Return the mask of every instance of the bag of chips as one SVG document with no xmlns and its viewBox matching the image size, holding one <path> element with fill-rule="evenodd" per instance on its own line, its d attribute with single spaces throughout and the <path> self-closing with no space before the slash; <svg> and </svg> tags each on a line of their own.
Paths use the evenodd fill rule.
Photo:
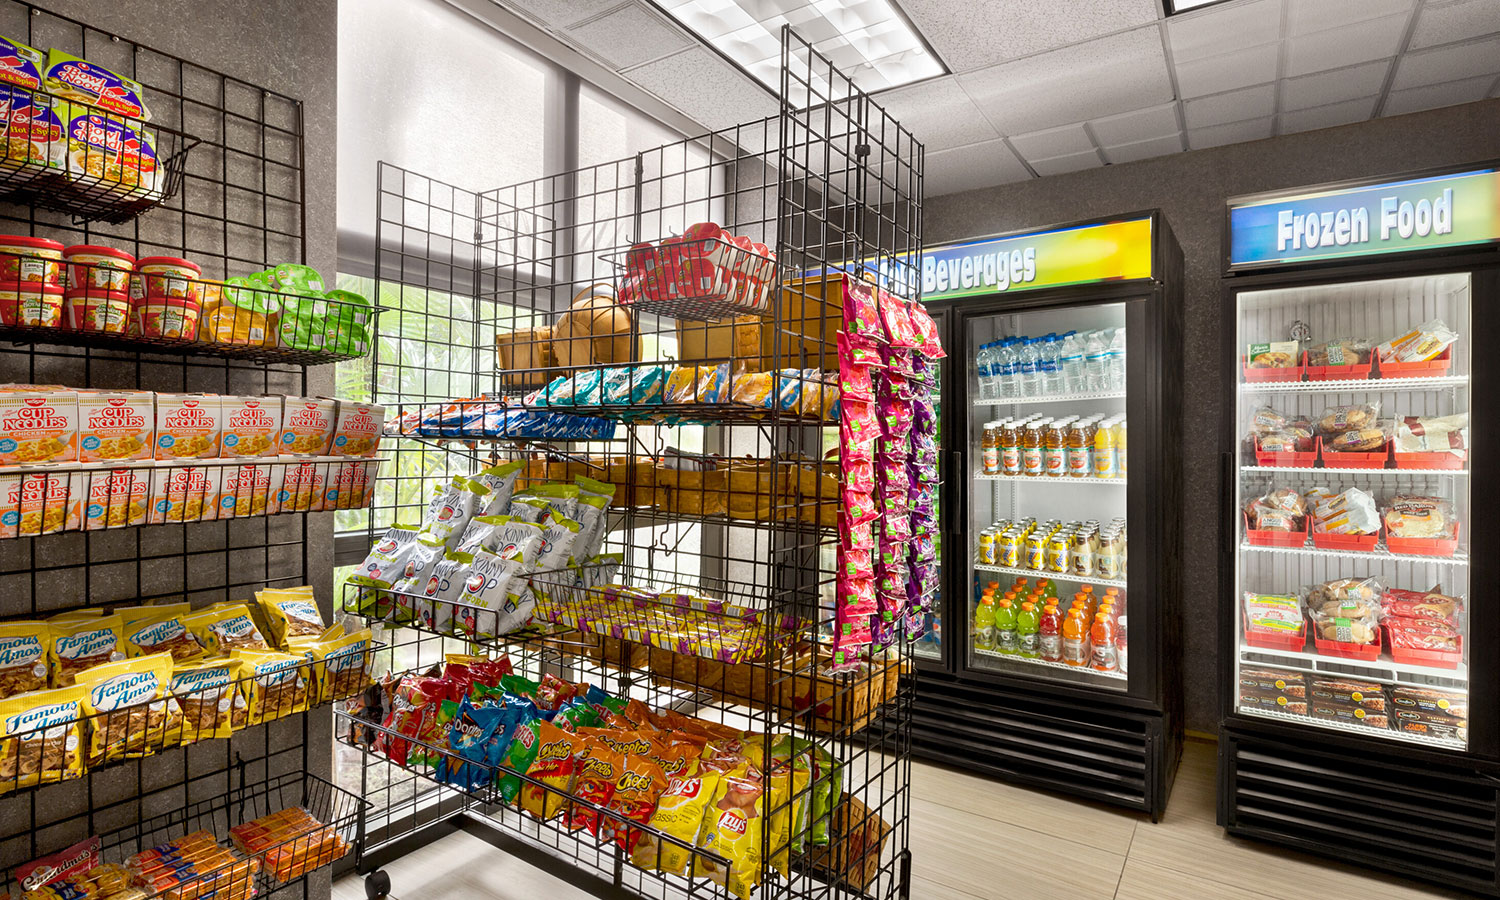
<svg viewBox="0 0 1500 900">
<path fill-rule="evenodd" d="M 420 539 L 431 544 L 443 544 L 447 550 L 456 550 L 464 531 L 487 495 L 487 488 L 463 478 L 455 478 L 452 483 L 438 491 L 430 505 L 422 523 Z"/>
<path fill-rule="evenodd" d="M 496 731 L 505 729 L 510 712 L 501 707 L 477 707 L 466 700 L 458 702 L 443 701 L 441 705 L 442 717 L 448 719 L 446 743 L 453 755 L 440 757 L 435 775 L 438 780 L 464 790 L 477 790 L 489 784 L 494 772 L 489 755 Z M 467 761 L 458 764 L 454 756 Z"/>
<path fill-rule="evenodd" d="M 422 731 L 425 720 L 436 713 L 436 707 L 441 699 L 428 693 L 421 677 L 409 674 L 402 677 L 391 697 L 388 711 L 382 726 L 395 734 L 378 733 L 372 751 L 384 755 L 398 765 L 405 766 L 413 748 L 408 739 L 417 739 Z"/>
<path fill-rule="evenodd" d="M 89 716 L 87 765 L 91 767 L 127 758 L 140 758 L 178 744 L 182 733 L 182 713 L 178 702 L 171 694 L 173 663 L 170 653 L 161 652 L 98 666 L 81 674 L 76 682 L 87 689 L 83 702 L 84 713 Z"/>
<path fill-rule="evenodd" d="M 608 803 L 608 808 L 626 822 L 646 824 L 652 819 L 660 797 L 669 782 L 658 766 L 643 756 L 626 755 L 624 766 L 616 780 L 614 792 Z M 606 818 L 602 824 L 603 838 L 612 841 L 628 854 L 633 854 L 646 834 L 613 818 Z"/>
<path fill-rule="evenodd" d="M 574 483 L 581 489 L 576 519 L 580 525 L 580 531 L 572 550 L 572 558 L 579 563 L 589 560 L 597 554 L 607 528 L 607 510 L 615 495 L 617 488 L 615 484 L 599 481 L 582 476 L 577 476 Z"/>
<path fill-rule="evenodd" d="M 545 723 L 538 717 L 527 717 L 518 722 L 514 735 L 505 752 L 504 765 L 508 771 L 501 774 L 498 787 L 503 801 L 509 805 L 517 805 L 525 782 L 515 773 L 527 773 L 537 756 L 540 744 L 539 727 Z"/>
<path fill-rule="evenodd" d="M 182 711 L 181 744 L 190 744 L 202 739 L 230 737 L 234 731 L 244 728 L 248 723 L 248 702 L 239 682 L 243 663 L 237 659 L 209 661 L 198 665 L 175 668 L 169 688 Z"/>
<path fill-rule="evenodd" d="M 616 790 L 616 782 L 625 769 L 625 756 L 595 738 L 582 738 L 583 744 L 577 762 L 576 782 L 572 792 L 578 799 L 602 808 L 607 807 Z M 599 810 L 576 802 L 570 804 L 566 816 L 568 830 L 576 831 L 586 829 L 591 836 L 599 837 L 603 816 Z"/>
<path fill-rule="evenodd" d="M 516 630 L 528 624 L 536 599 L 523 579 L 529 560 L 522 555 L 507 559 L 482 549 L 474 554 L 451 602 L 438 604 L 436 608 L 437 618 L 431 627 L 442 633 L 459 633 L 483 637 L 496 637 Z"/>
<path fill-rule="evenodd" d="M 790 854 L 794 827 L 800 827 L 805 818 L 798 814 L 806 810 L 804 801 L 809 772 L 804 766 L 793 767 L 789 761 L 773 771 L 768 780 L 770 789 L 770 810 L 768 818 L 769 839 L 768 843 L 773 867 L 786 879 L 790 879 Z"/>
<path fill-rule="evenodd" d="M 537 726 L 537 746 L 531 763 L 525 773 L 531 781 L 523 782 L 520 792 L 520 807 L 542 821 L 547 821 L 561 813 L 567 803 L 575 771 L 576 736 L 550 722 L 542 721 Z"/>
<path fill-rule="evenodd" d="M 478 509 L 474 512 L 476 516 L 493 516 L 506 514 L 514 491 L 514 486 L 520 472 L 524 469 L 526 464 L 523 459 L 510 462 L 493 465 L 481 470 L 469 480 L 487 489 L 489 493 L 484 495 Z"/>
<path fill-rule="evenodd" d="M 718 789 L 722 776 L 717 772 L 706 772 L 701 775 L 672 777 L 660 798 L 649 823 L 650 827 L 676 840 L 660 843 L 650 834 L 645 834 L 631 855 L 632 863 L 645 870 L 681 875 L 686 873 L 702 832 L 706 811 Z"/>
<path fill-rule="evenodd" d="M 741 900 L 747 900 L 760 880 L 762 844 L 766 807 L 764 783 L 758 774 L 740 770 L 725 775 L 720 782 L 714 801 L 705 815 L 701 845 L 703 850 L 724 858 L 730 863 L 725 870 L 701 855 L 695 858 L 694 875 L 710 877 L 716 883 L 727 886 L 732 894 Z"/>
</svg>

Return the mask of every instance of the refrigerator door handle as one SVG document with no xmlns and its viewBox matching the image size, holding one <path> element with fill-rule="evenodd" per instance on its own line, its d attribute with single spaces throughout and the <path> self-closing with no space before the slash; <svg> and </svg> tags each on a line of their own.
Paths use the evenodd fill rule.
<svg viewBox="0 0 1500 900">
<path fill-rule="evenodd" d="M 1221 481 L 1219 521 L 1225 524 L 1221 542 L 1221 559 L 1232 565 L 1233 562 L 1235 544 L 1238 537 L 1238 529 L 1234 522 L 1233 512 L 1234 500 L 1234 453 L 1224 451 L 1221 455 Z"/>
<path fill-rule="evenodd" d="M 957 484 L 967 484 L 967 479 L 961 479 L 958 474 L 962 472 L 963 457 L 961 451 L 947 451 L 948 457 L 946 471 L 943 475 L 945 481 L 952 481 Z M 956 502 L 952 502 L 947 505 L 945 512 L 946 522 L 944 526 L 945 532 L 949 534 L 959 534 L 963 529 L 959 507 L 963 504 Z M 968 498 L 954 496 L 955 501 L 962 499 L 965 504 Z"/>
</svg>

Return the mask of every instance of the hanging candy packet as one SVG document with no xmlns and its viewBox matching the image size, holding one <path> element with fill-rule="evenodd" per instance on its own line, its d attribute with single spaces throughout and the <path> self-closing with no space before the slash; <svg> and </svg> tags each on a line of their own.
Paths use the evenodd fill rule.
<svg viewBox="0 0 1500 900">
<path fill-rule="evenodd" d="M 879 510 L 871 495 L 861 492 L 845 489 L 840 493 L 843 501 L 844 522 L 849 526 L 854 526 L 873 521 L 879 517 Z"/>
<path fill-rule="evenodd" d="M 843 397 L 869 401 L 875 399 L 875 394 L 871 376 L 872 370 L 870 366 L 840 364 L 839 387 Z"/>
<path fill-rule="evenodd" d="M 840 510 L 839 519 L 839 527 L 841 535 L 841 545 L 853 549 L 861 549 L 874 550 L 876 543 L 873 527 L 873 520 L 865 520 L 857 522 L 851 522 L 846 508 Z"/>
<path fill-rule="evenodd" d="M 866 346 L 851 341 L 847 332 L 840 331 L 837 338 L 837 351 L 841 372 L 846 365 L 885 368 L 887 364 L 881 352 L 872 346 Z"/>
<path fill-rule="evenodd" d="M 836 608 L 836 622 L 854 622 L 875 614 L 879 608 L 876 592 L 875 580 L 871 578 L 840 579 L 838 587 L 838 604 Z"/>
<path fill-rule="evenodd" d="M 913 348 L 919 346 L 920 342 L 910 319 L 906 303 L 901 299 L 881 289 L 878 294 L 878 307 L 886 338 L 892 347 Z"/>
<path fill-rule="evenodd" d="M 915 372 L 913 361 L 914 353 L 910 349 L 882 347 L 882 359 L 889 371 L 910 378 L 914 378 Z"/>
<path fill-rule="evenodd" d="M 867 549 L 847 549 L 840 547 L 838 551 L 840 577 L 853 579 L 860 578 L 872 578 L 874 574 L 874 566 L 871 551 Z"/>
<path fill-rule="evenodd" d="M 919 355 L 931 361 L 943 358 L 947 355 L 942 346 L 936 323 L 920 302 L 912 302 L 908 308 L 908 316 L 917 339 L 917 348 Z"/>
<path fill-rule="evenodd" d="M 872 286 L 850 278 L 845 278 L 843 296 L 843 333 L 848 334 L 850 341 L 867 346 L 875 346 L 885 338 L 878 307 Z"/>
<path fill-rule="evenodd" d="M 910 434 L 913 423 L 912 406 L 910 402 L 896 399 L 885 401 L 877 401 L 877 407 L 883 432 L 885 436 L 905 437 Z"/>
<path fill-rule="evenodd" d="M 913 359 L 913 371 L 911 377 L 913 383 L 925 385 L 934 385 L 938 376 L 938 367 L 936 363 L 918 352 Z"/>
<path fill-rule="evenodd" d="M 854 457 L 844 459 L 841 474 L 842 483 L 849 489 L 866 493 L 873 492 L 875 488 L 876 472 L 876 462 L 870 458 Z"/>
<path fill-rule="evenodd" d="M 841 403 L 840 434 L 843 445 L 846 449 L 852 445 L 863 445 L 880 438 L 880 422 L 874 402 L 845 398 Z"/>
<path fill-rule="evenodd" d="M 915 393 L 912 387 L 912 380 L 907 376 L 891 371 L 886 371 L 880 380 L 878 397 L 911 401 Z"/>
</svg>

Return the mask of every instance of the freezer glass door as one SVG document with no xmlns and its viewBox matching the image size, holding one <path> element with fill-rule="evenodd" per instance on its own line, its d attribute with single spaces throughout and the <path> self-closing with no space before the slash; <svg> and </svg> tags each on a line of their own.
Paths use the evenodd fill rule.
<svg viewBox="0 0 1500 900">
<path fill-rule="evenodd" d="M 1240 439 L 1233 527 L 1237 540 L 1235 633 L 1238 713 L 1383 739 L 1457 749 L 1467 748 L 1470 469 L 1471 277 L 1465 273 L 1243 292 L 1237 298 Z"/>
<path fill-rule="evenodd" d="M 958 609 L 966 610 L 967 668 L 1029 679 L 1059 681 L 1121 691 L 1128 687 L 1128 578 L 1126 518 L 1127 456 L 1125 302 L 973 316 L 966 321 L 968 377 L 967 472 L 949 474 L 968 480 L 968 591 Z"/>
<path fill-rule="evenodd" d="M 913 643 L 912 650 L 919 661 L 941 665 L 943 661 L 943 610 L 944 596 L 940 593 L 932 599 L 926 618 L 923 635 Z M 935 393 L 935 417 L 938 424 L 937 446 L 944 446 L 941 430 L 942 417 L 946 402 L 942 392 L 941 367 L 935 370 L 939 381 Z M 937 576 L 936 581 L 941 586 L 944 536 L 941 531 L 935 536 Z M 939 479 L 946 480 L 949 476 L 946 467 L 946 453 L 939 453 Z M 946 522 L 941 506 L 943 493 L 939 492 L 937 502 L 940 508 L 936 512 L 938 522 Z M 945 319 L 940 326 L 947 324 Z"/>
</svg>

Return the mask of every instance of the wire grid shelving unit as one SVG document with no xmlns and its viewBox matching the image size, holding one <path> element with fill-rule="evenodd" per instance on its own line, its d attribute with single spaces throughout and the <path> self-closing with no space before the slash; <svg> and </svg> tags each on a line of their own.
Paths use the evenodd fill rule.
<svg viewBox="0 0 1500 900">
<path fill-rule="evenodd" d="M 784 879 L 762 858 L 757 897 L 909 897 L 910 682 L 905 638 L 852 674 L 825 674 L 833 613 L 840 473 L 838 429 L 822 373 L 837 373 L 843 278 L 879 278 L 894 295 L 916 301 L 918 288 L 900 273 L 921 251 L 922 148 L 904 128 L 794 33 L 784 30 L 780 114 L 598 164 L 499 189 L 472 191 L 382 163 L 378 173 L 376 270 L 384 316 L 372 366 L 373 397 L 392 413 L 371 519 L 372 541 L 393 522 L 416 523 L 437 488 L 495 462 L 524 461 L 516 490 L 585 476 L 615 485 L 601 551 L 615 557 L 592 563 L 602 581 L 724 600 L 744 616 L 731 640 L 723 611 L 696 645 L 664 648 L 599 635 L 556 613 L 583 599 L 575 571 L 536 574 L 537 617 L 554 623 L 494 637 L 458 632 L 464 604 L 346 585 L 343 610 L 424 636 L 426 650 L 408 653 L 408 672 L 426 672 L 442 662 L 442 649 L 502 653 L 528 678 L 551 674 L 743 731 L 765 753 L 774 734 L 794 735 L 833 759 L 844 797 L 857 799 L 883 829 L 877 853 L 846 853 L 838 841 L 804 847 Z M 339 714 L 339 741 L 364 757 L 363 785 L 374 792 L 364 853 L 367 867 L 445 822 L 481 823 L 514 850 L 576 871 L 600 895 L 729 897 L 718 880 L 637 869 L 617 848 L 551 820 L 541 823 L 483 790 L 460 790 L 369 750 L 381 727 Z M 644 628 L 669 627 L 673 612 L 647 601 L 628 604 Z M 684 245 L 700 239 L 714 244 L 707 263 Z M 720 222 L 729 238 L 689 228 Z M 724 863 L 706 851 L 688 848 L 702 864 Z"/>
</svg>

